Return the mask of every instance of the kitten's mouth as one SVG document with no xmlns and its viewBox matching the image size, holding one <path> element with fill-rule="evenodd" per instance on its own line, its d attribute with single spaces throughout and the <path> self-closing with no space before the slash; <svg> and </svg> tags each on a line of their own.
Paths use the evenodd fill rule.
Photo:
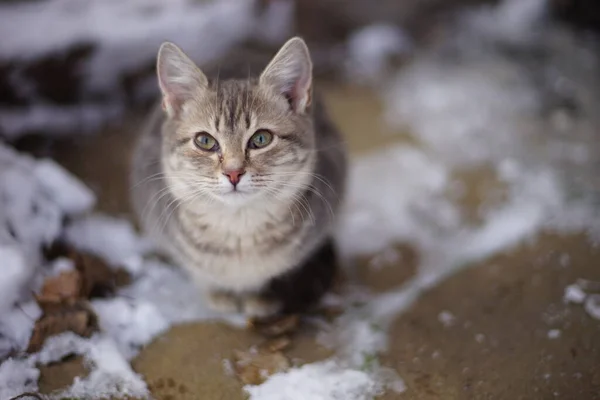
<svg viewBox="0 0 600 400">
<path fill-rule="evenodd" d="M 238 188 L 233 188 L 232 186 L 232 188 L 222 194 L 223 196 L 230 197 L 246 196 L 246 195 L 250 194 L 250 192 L 246 190 Z"/>
</svg>

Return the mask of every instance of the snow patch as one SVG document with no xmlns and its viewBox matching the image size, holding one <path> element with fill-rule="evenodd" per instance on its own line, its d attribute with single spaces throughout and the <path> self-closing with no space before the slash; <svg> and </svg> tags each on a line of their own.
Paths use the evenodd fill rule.
<svg viewBox="0 0 600 400">
<path fill-rule="evenodd" d="M 67 172 L 55 162 L 51 160 L 40 160 L 35 165 L 34 174 L 42 187 L 56 204 L 60 207 L 62 212 L 66 214 L 79 214 L 91 209 L 95 203 L 95 197 L 91 190 Z"/>
<path fill-rule="evenodd" d="M 600 320 L 600 294 L 591 294 L 586 300 L 584 306 L 584 308 L 589 315 L 593 318 L 599 320 Z"/>
<path fill-rule="evenodd" d="M 381 389 L 375 381 L 366 373 L 355 370 L 342 368 L 335 361 L 326 361 L 319 363 L 309 364 L 298 368 L 294 368 L 284 373 L 279 373 L 272 376 L 263 384 L 256 386 L 248 386 L 244 388 L 249 394 L 251 400 L 276 400 L 285 398 L 287 400 L 303 400 L 307 399 L 316 400 L 369 400 L 382 393 Z"/>
<path fill-rule="evenodd" d="M 21 296 L 22 289 L 31 276 L 32 268 L 26 265 L 26 261 L 21 252 L 16 247 L 3 245 L 5 246 L 0 246 L 0 259 L 2 263 L 2 279 L 0 279 L 0 315 L 4 313 L 8 308 L 12 308 Z"/>
<path fill-rule="evenodd" d="M 600 294 L 596 293 L 600 290 L 600 283 L 583 279 L 579 279 L 577 282 L 566 287 L 564 291 L 563 301 L 567 304 L 571 303 L 576 304 L 583 304 L 584 309 L 590 317 L 600 320 Z"/>
<path fill-rule="evenodd" d="M 351 34 L 348 40 L 347 47 L 347 52 L 346 71 L 350 79 L 355 82 L 376 82 L 388 69 L 388 61 L 391 56 L 408 54 L 411 51 L 413 46 L 412 41 L 407 34 L 397 27 L 392 25 L 382 24 L 375 24 L 367 26 L 356 31 Z"/>
<path fill-rule="evenodd" d="M 197 286 L 180 270 L 172 266 L 153 260 L 148 260 L 144 262 L 143 271 L 131 285 L 122 289 L 120 295 L 127 299 L 149 304 L 160 313 L 162 319 L 166 320 L 170 324 L 181 323 L 210 318 L 216 318 L 220 316 L 208 308 Z"/>
<path fill-rule="evenodd" d="M 463 22 L 467 24 L 467 31 L 472 34 L 483 35 L 488 39 L 495 40 L 500 40 L 511 43 L 524 45 L 531 40 L 535 39 L 535 35 L 538 31 L 541 23 L 544 21 L 547 14 L 548 0 L 505 0 L 494 6 L 484 6 L 480 8 L 466 13 L 463 17 Z"/>
<path fill-rule="evenodd" d="M 127 359 L 133 358 L 137 353 L 140 347 L 150 342 L 154 337 L 163 332 L 169 327 L 169 323 L 152 304 L 146 302 L 134 301 L 119 297 L 111 299 L 103 300 L 96 300 L 92 302 L 93 309 L 99 318 L 100 327 L 103 332 L 113 338 L 116 343 L 121 354 Z"/>
<path fill-rule="evenodd" d="M 91 364 L 92 368 L 89 376 L 83 379 L 77 378 L 69 389 L 60 395 L 64 397 L 87 398 L 91 393 L 95 397 L 110 397 L 115 396 L 145 398 L 149 394 L 147 386 L 142 377 L 133 371 L 127 359 L 123 357 L 116 343 L 109 338 L 98 336 L 89 341 L 87 350 L 84 354 L 86 361 Z"/>
<path fill-rule="evenodd" d="M 548 339 L 556 339 L 560 338 L 562 333 L 561 330 L 557 329 L 552 329 L 547 332 L 547 335 Z"/>
<path fill-rule="evenodd" d="M 563 300 L 565 303 L 569 303 L 582 304 L 586 298 L 586 294 L 580 286 L 576 284 L 572 284 L 565 288 Z"/>
<path fill-rule="evenodd" d="M 41 316 L 42 312 L 38 305 L 33 301 L 22 302 L 3 312 L 0 316 L 0 360 L 15 351 L 22 351 L 27 348 L 33 329 L 35 321 Z"/>
<path fill-rule="evenodd" d="M 0 400 L 7 400 L 12 398 L 25 392 L 31 392 L 37 390 L 37 382 L 40 373 L 38 369 L 26 360 L 21 360 L 9 358 L 9 359 L 0 364 Z"/>
<path fill-rule="evenodd" d="M 445 327 L 449 327 L 455 324 L 456 318 L 451 312 L 447 311 L 443 311 L 438 314 L 438 321 Z"/>
<path fill-rule="evenodd" d="M 73 221 L 66 229 L 64 235 L 65 239 L 79 249 L 87 251 L 105 259 L 113 265 L 125 267 L 131 274 L 136 275 L 140 272 L 143 262 L 143 254 L 150 249 L 150 245 L 137 234 L 129 221 L 102 215 L 92 215 Z"/>
</svg>

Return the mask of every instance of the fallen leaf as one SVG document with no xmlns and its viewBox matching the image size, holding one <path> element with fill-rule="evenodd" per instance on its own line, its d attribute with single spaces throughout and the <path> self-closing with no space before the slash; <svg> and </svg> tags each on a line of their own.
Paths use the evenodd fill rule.
<svg viewBox="0 0 600 400">
<path fill-rule="evenodd" d="M 270 339 L 262 343 L 259 347 L 259 349 L 271 352 L 276 352 L 285 350 L 291 346 L 292 342 L 290 338 L 286 336 L 283 336 L 271 339 Z"/>
<path fill-rule="evenodd" d="M 300 319 L 298 315 L 295 314 L 291 315 L 282 316 L 264 320 L 250 320 L 249 324 L 251 328 L 257 330 L 262 334 L 269 337 L 274 337 L 294 332 L 298 328 Z"/>
<path fill-rule="evenodd" d="M 75 302 L 51 303 L 53 307 L 48 307 L 44 310 L 44 314 L 36 321 L 33 332 L 28 345 L 27 352 L 33 353 L 39 351 L 48 337 L 64 332 L 70 331 L 84 337 L 89 337 L 92 333 L 98 329 L 97 317 L 96 316 L 86 301 L 80 300 Z"/>
<path fill-rule="evenodd" d="M 324 306 L 317 310 L 317 314 L 320 315 L 326 319 L 326 320 L 331 321 L 335 319 L 344 313 L 345 309 L 341 306 L 337 306 L 331 305 L 333 306 Z"/>
<path fill-rule="evenodd" d="M 97 297 L 105 297 L 114 293 L 116 288 L 128 285 L 132 279 L 127 271 L 122 268 L 116 268 L 112 267 L 102 259 L 92 254 L 77 250 L 65 243 L 57 242 L 45 250 L 45 255 L 48 260 L 52 260 L 61 257 L 66 257 L 73 261 L 76 269 L 80 274 L 81 282 L 81 286 L 80 297 L 86 298 Z"/>
<path fill-rule="evenodd" d="M 82 296 L 86 298 L 95 297 L 105 297 L 113 293 L 116 289 L 115 280 L 115 271 L 110 268 L 103 260 L 96 256 L 86 253 L 71 251 L 70 258 L 74 261 L 76 269 L 79 271 L 82 277 Z"/>
<path fill-rule="evenodd" d="M 289 369 L 291 365 L 287 357 L 279 351 L 274 352 L 270 352 L 254 348 L 252 348 L 248 351 L 234 351 L 234 370 L 238 377 L 244 384 L 257 385 L 262 383 L 270 376 L 276 373 L 285 371 Z"/>
<path fill-rule="evenodd" d="M 37 298 L 38 302 L 57 303 L 69 299 L 75 299 L 80 297 L 82 284 L 80 273 L 77 271 L 67 271 L 61 273 L 57 276 L 46 279 L 40 291 L 40 294 Z"/>
</svg>

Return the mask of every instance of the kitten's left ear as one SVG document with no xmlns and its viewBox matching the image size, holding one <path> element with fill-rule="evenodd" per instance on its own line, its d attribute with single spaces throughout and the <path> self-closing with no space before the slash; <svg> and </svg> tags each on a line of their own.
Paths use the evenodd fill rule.
<svg viewBox="0 0 600 400">
<path fill-rule="evenodd" d="M 311 103 L 312 89 L 312 64 L 308 48 L 303 40 L 298 37 L 294 37 L 286 42 L 265 69 L 260 77 L 260 84 L 271 86 L 279 93 L 285 96 L 288 100 L 293 110 L 298 113 L 303 113 Z"/>
</svg>

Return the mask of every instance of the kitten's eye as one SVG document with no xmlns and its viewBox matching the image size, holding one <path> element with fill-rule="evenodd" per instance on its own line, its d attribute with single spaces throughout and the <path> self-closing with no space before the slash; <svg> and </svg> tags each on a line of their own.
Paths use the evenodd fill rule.
<svg viewBox="0 0 600 400">
<path fill-rule="evenodd" d="M 249 148 L 254 149 L 264 148 L 271 143 L 273 138 L 273 134 L 267 130 L 258 130 L 250 139 L 248 144 Z"/>
<path fill-rule="evenodd" d="M 206 151 L 216 151 L 218 148 L 218 144 L 216 140 L 209 134 L 205 132 L 201 132 L 196 135 L 194 139 L 195 145 L 199 148 Z"/>
</svg>

